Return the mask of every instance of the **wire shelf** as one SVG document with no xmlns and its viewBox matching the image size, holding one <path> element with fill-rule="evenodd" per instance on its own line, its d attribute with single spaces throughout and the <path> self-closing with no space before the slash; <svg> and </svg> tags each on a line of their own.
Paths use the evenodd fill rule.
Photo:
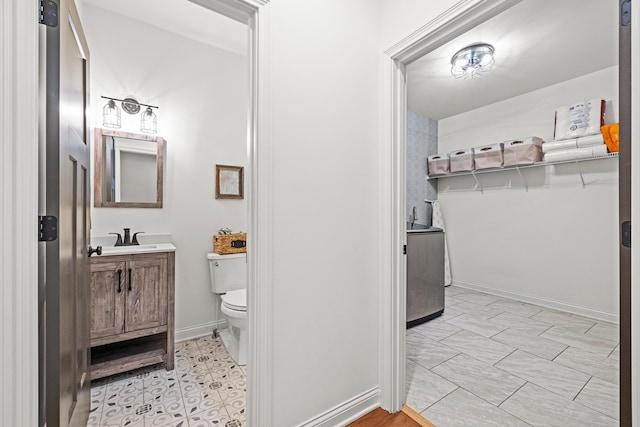
<svg viewBox="0 0 640 427">
<path fill-rule="evenodd" d="M 521 169 L 535 168 L 536 167 L 550 166 L 562 164 L 572 164 L 589 161 L 614 158 L 618 158 L 619 153 L 609 153 L 605 155 L 586 158 L 566 160 L 547 162 L 543 161 L 527 165 L 523 165 L 503 167 L 460 172 L 455 172 L 444 175 L 431 176 L 426 176 L 426 180 L 440 179 L 453 177 L 473 175 L 473 176 L 486 173 L 492 173 L 513 170 L 520 172 Z"/>
</svg>

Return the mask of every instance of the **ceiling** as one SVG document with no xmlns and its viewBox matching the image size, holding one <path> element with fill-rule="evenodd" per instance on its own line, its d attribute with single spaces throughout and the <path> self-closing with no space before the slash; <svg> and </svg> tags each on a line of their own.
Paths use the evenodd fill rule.
<svg viewBox="0 0 640 427">
<path fill-rule="evenodd" d="M 618 2 L 614 0 L 585 1 L 581 0 L 524 0 L 506 11 L 467 32 L 411 64 L 407 67 L 408 97 L 408 109 L 436 120 L 442 119 L 554 84 L 613 66 L 618 64 L 617 37 Z M 462 47 L 478 42 L 490 43 L 495 47 L 495 66 L 490 72 L 472 79 L 456 79 L 450 73 L 450 59 Z"/>
<path fill-rule="evenodd" d="M 248 30 L 246 25 L 238 22 L 186 0 L 81 0 L 84 5 L 88 5 L 128 17 L 182 36 L 229 51 L 244 55 L 247 55 L 248 37 Z"/>
</svg>

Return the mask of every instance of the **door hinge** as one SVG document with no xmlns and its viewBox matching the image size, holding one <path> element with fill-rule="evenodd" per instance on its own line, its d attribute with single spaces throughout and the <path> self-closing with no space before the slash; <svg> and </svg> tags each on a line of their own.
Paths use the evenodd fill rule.
<svg viewBox="0 0 640 427">
<path fill-rule="evenodd" d="M 38 233 L 39 237 L 39 241 L 49 242 L 57 240 L 58 235 L 58 224 L 57 217 L 53 216 L 39 216 L 39 228 Z"/>
<path fill-rule="evenodd" d="M 403 254 L 406 255 L 407 253 L 407 245 L 403 245 Z"/>
<path fill-rule="evenodd" d="M 626 247 L 631 248 L 631 221 L 626 221 L 622 223 L 621 232 L 621 241 L 622 245 Z"/>
<path fill-rule="evenodd" d="M 621 4 L 620 17 L 620 22 L 621 26 L 629 26 L 631 23 L 631 0 L 626 0 Z"/>
<path fill-rule="evenodd" d="M 59 8 L 57 3 L 52 0 L 40 0 L 40 16 L 39 23 L 51 27 L 57 27 L 59 22 L 58 17 L 58 12 Z"/>
</svg>

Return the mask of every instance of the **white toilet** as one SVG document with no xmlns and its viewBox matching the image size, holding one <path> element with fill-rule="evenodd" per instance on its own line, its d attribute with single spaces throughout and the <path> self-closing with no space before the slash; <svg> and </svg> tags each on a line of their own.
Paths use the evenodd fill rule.
<svg viewBox="0 0 640 427">
<path fill-rule="evenodd" d="M 211 288 L 213 293 L 220 295 L 222 301 L 221 310 L 229 328 L 219 332 L 222 341 L 231 357 L 239 365 L 245 365 L 247 348 L 246 278 L 247 274 L 246 267 L 246 253 L 222 255 L 215 253 L 208 253 L 207 257 L 209 262 L 211 283 Z"/>
</svg>

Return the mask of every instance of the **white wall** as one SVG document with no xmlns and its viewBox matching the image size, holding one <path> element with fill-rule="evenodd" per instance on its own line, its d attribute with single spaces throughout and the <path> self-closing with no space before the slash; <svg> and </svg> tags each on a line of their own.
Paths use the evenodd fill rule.
<svg viewBox="0 0 640 427">
<path fill-rule="evenodd" d="M 377 164 L 378 16 L 376 4 L 370 0 L 284 1 L 274 0 L 269 6 L 271 17 L 271 129 L 273 149 L 273 279 L 274 285 L 273 332 L 273 426 L 295 426 L 378 385 L 378 305 Z"/>
<path fill-rule="evenodd" d="M 102 95 L 120 98 L 133 95 L 141 102 L 158 106 L 158 134 L 166 139 L 166 152 L 163 209 L 130 209 L 92 208 L 92 236 L 103 236 L 110 232 L 122 232 L 123 227 L 148 233 L 170 233 L 176 247 L 176 320 L 177 338 L 210 331 L 216 302 L 210 290 L 209 275 L 206 253 L 212 251 L 212 236 L 220 227 L 229 227 L 235 231 L 246 231 L 246 202 L 242 200 L 215 200 L 214 174 L 215 164 L 244 166 L 246 162 L 246 127 L 248 82 L 246 57 L 187 39 L 146 24 L 90 6 L 84 5 L 84 26 L 91 53 L 91 71 L 92 127 L 101 127 Z M 139 115 L 131 116 L 122 111 L 123 131 L 139 132 Z"/>
<path fill-rule="evenodd" d="M 583 189 L 575 164 L 522 170 L 530 186 L 527 192 L 517 172 L 501 172 L 482 175 L 478 178 L 487 191 L 471 191 L 475 182 L 472 177 L 445 178 L 437 182 L 446 228 L 454 283 L 510 294 L 533 301 L 614 321 L 618 313 L 618 243 L 617 218 L 618 212 L 617 159 L 580 163 L 589 184 Z M 592 98 L 602 98 L 608 101 L 607 122 L 618 121 L 617 66 L 439 121 L 439 153 L 533 135 L 539 136 L 548 141 L 553 139 L 554 112 L 557 107 Z"/>
</svg>

